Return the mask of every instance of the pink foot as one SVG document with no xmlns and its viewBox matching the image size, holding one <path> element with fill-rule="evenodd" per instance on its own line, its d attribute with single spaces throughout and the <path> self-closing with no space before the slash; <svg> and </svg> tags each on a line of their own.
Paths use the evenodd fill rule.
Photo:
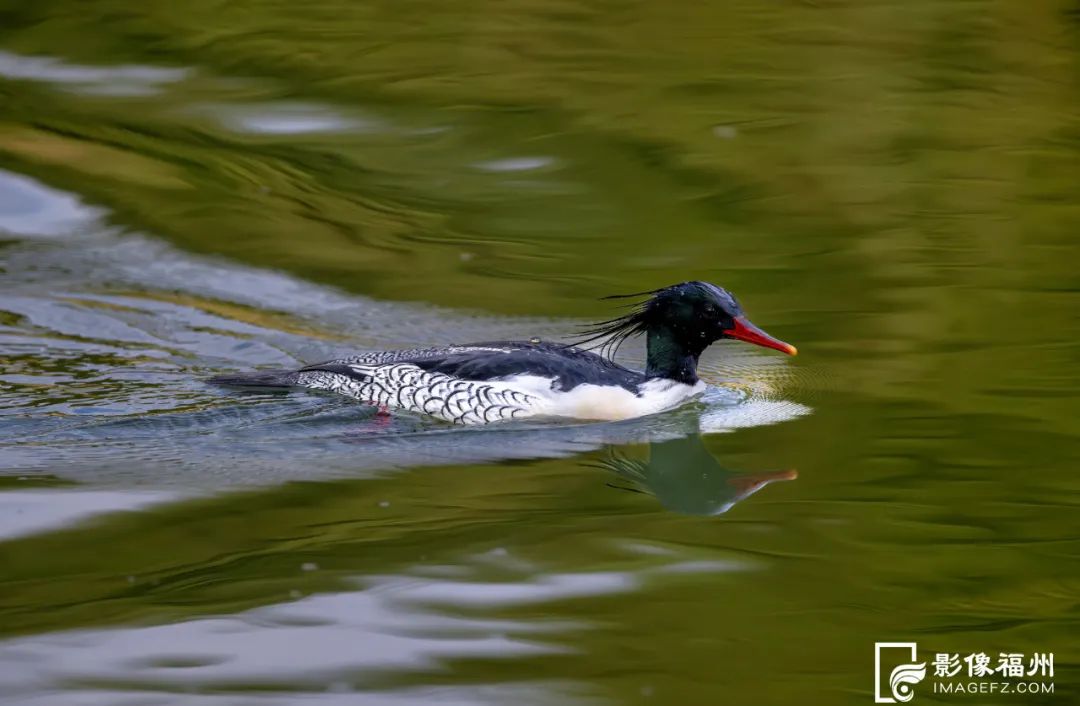
<svg viewBox="0 0 1080 706">
<path fill-rule="evenodd" d="M 372 424 L 377 428 L 385 428 L 390 426 L 392 422 L 392 415 L 386 405 L 379 405 L 376 412 L 372 419 Z"/>
</svg>

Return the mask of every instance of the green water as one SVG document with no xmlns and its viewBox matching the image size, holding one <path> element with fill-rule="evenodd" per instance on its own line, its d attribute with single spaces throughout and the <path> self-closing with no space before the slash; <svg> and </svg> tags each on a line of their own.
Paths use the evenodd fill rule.
<svg viewBox="0 0 1080 706">
<path fill-rule="evenodd" d="M 1077 414 L 1080 104 L 1077 8 L 1070 2 L 619 2 L 608 0 L 478 2 L 159 2 L 0 0 L 0 703 L 16 705 L 567 704 L 873 704 L 875 641 L 917 641 L 922 661 L 938 653 L 1055 653 L 1054 695 L 939 695 L 920 683 L 914 703 L 1073 703 L 1080 700 L 1080 488 Z M 405 414 L 386 420 L 343 398 L 228 394 L 200 382 L 211 374 L 316 361 L 349 351 L 532 335 L 559 337 L 612 311 L 599 297 L 699 278 L 731 288 L 758 324 L 800 348 L 796 360 L 727 343 L 706 354 L 701 376 L 714 386 L 701 403 L 627 423 L 459 429 Z M 624 348 L 626 363 L 641 363 L 641 345 Z"/>
</svg>

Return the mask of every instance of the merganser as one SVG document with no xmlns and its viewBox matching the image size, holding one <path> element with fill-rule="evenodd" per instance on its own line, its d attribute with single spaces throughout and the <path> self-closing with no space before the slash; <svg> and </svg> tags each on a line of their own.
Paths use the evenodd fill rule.
<svg viewBox="0 0 1080 706">
<path fill-rule="evenodd" d="M 706 390 L 696 373 L 699 356 L 714 341 L 734 338 L 795 355 L 796 348 L 765 333 L 747 319 L 733 294 L 708 282 L 690 281 L 659 289 L 607 298 L 649 297 L 632 305 L 630 313 L 593 325 L 573 345 L 538 340 L 494 342 L 367 353 L 290 370 L 279 370 L 213 377 L 213 384 L 254 388 L 306 388 L 336 392 L 375 405 L 419 412 L 453 423 L 473 425 L 533 417 L 569 418 L 587 420 L 618 420 L 634 418 L 671 409 Z M 639 333 L 646 335 L 647 359 L 644 373 L 629 369 L 610 360 L 624 340 Z M 580 347 L 600 340 L 601 355 Z"/>
</svg>

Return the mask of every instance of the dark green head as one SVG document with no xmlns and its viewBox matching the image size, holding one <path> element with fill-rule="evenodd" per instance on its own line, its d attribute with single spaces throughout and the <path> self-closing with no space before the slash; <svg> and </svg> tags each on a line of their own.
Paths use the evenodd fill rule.
<svg viewBox="0 0 1080 706">
<path fill-rule="evenodd" d="M 633 305 L 633 311 L 623 316 L 600 323 L 588 331 L 589 341 L 607 338 L 602 346 L 612 354 L 628 336 L 643 334 L 647 335 L 648 357 L 647 375 L 672 379 L 691 384 L 697 381 L 696 366 L 701 353 L 715 341 L 726 338 L 736 339 L 775 349 L 795 356 L 796 348 L 767 334 L 749 321 L 734 296 L 727 290 L 707 282 L 690 281 L 651 291 L 609 298 L 648 296 L 649 298 Z"/>
</svg>

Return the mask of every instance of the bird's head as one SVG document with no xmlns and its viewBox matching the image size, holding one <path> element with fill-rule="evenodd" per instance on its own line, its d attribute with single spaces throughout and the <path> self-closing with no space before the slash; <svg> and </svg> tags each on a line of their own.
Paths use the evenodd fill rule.
<svg viewBox="0 0 1080 706">
<path fill-rule="evenodd" d="M 737 339 L 793 355 L 798 354 L 795 347 L 768 334 L 750 321 L 733 295 L 725 289 L 704 281 L 689 281 L 655 290 L 627 295 L 617 295 L 609 298 L 649 297 L 631 305 L 633 310 L 628 314 L 599 323 L 587 331 L 588 341 L 608 338 L 607 344 L 617 345 L 630 336 L 641 333 L 669 340 L 697 354 L 713 343 L 722 339 Z"/>
</svg>

